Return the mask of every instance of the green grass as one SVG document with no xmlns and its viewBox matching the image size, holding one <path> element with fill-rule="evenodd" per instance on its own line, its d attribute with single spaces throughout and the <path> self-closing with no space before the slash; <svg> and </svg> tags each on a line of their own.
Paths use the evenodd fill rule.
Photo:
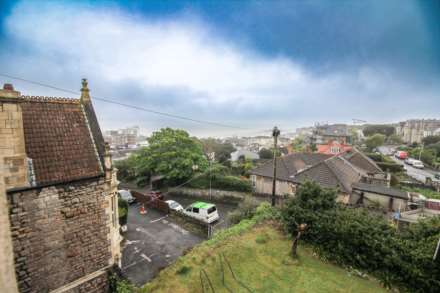
<svg viewBox="0 0 440 293">
<path fill-rule="evenodd" d="M 299 259 L 294 261 L 289 254 L 291 243 L 280 231 L 268 224 L 254 226 L 247 231 L 239 234 L 233 234 L 220 240 L 206 242 L 194 249 L 171 266 L 161 272 L 153 281 L 142 288 L 140 292 L 202 292 L 200 277 L 200 272 L 203 268 L 208 275 L 216 292 L 228 292 L 222 282 L 222 272 L 220 258 L 221 254 L 225 255 L 238 279 L 255 292 L 387 292 L 377 281 L 359 277 L 344 269 L 333 264 L 324 262 L 315 255 L 310 247 L 300 246 L 298 250 Z M 225 284 L 234 292 L 248 292 L 235 281 L 224 262 Z M 206 288 L 204 292 L 212 292 Z"/>
<path fill-rule="evenodd" d="M 407 191 L 420 193 L 421 194 L 428 198 L 439 199 L 440 199 L 440 192 L 437 192 L 428 188 L 420 188 L 412 187 L 402 186 L 402 189 Z"/>
</svg>

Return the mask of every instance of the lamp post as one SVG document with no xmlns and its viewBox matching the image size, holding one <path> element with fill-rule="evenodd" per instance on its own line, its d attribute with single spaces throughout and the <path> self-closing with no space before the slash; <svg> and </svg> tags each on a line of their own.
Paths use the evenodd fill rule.
<svg viewBox="0 0 440 293">
<path fill-rule="evenodd" d="M 273 173 L 272 192 L 272 203 L 271 201 L 272 206 L 275 206 L 276 196 L 275 198 L 276 190 L 276 176 L 277 156 L 277 145 L 278 137 L 280 134 L 280 130 L 275 126 L 273 130 L 272 135 L 274 138 L 274 142 L 273 161 Z"/>
</svg>

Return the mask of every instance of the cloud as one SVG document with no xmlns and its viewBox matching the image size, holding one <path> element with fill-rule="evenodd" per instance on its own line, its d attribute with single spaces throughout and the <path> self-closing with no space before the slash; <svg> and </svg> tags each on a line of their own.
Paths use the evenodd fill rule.
<svg viewBox="0 0 440 293">
<path fill-rule="evenodd" d="M 401 78 L 390 68 L 376 66 L 355 68 L 349 71 L 335 71 L 319 75 L 296 63 L 294 57 L 281 55 L 269 57 L 224 36 L 206 21 L 194 15 L 184 14 L 173 19 L 151 19 L 141 15 L 130 14 L 115 7 L 106 8 L 72 4 L 52 5 L 23 2 L 15 7 L 5 23 L 8 45 L 8 50 L 0 50 L 0 61 L 11 74 L 71 88 L 79 84 L 79 79 L 84 76 L 88 77 L 94 94 L 101 96 L 111 97 L 123 102 L 202 119 L 211 120 L 253 128 L 270 127 L 276 123 L 290 129 L 315 121 L 349 122 L 352 117 L 375 121 L 399 119 L 411 114 L 416 104 L 426 106 L 419 114 L 434 114 L 430 107 L 434 105 L 439 88 L 409 83 Z M 100 104 L 97 110 L 103 127 L 115 127 L 133 124 L 144 124 L 150 129 L 167 125 L 185 127 L 199 134 L 227 134 L 232 130 L 221 130 L 184 122 L 163 120 L 149 114 Z"/>
</svg>

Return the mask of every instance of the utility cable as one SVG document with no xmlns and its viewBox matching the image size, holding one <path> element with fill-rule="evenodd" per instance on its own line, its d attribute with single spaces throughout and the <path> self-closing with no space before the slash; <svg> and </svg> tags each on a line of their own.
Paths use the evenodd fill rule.
<svg viewBox="0 0 440 293">
<path fill-rule="evenodd" d="M 177 115 L 165 112 L 155 110 L 134 105 L 119 102 L 114 99 L 110 98 L 95 96 L 93 94 L 92 99 L 121 106 L 155 114 L 177 119 L 189 121 L 201 124 L 205 124 L 213 126 L 217 126 L 226 128 L 241 129 L 243 130 L 247 128 L 211 121 L 197 119 L 185 116 Z M 51 85 L 19 77 L 13 76 L 8 74 L 0 73 L 0 76 L 21 81 L 32 84 L 72 94 L 79 95 L 80 92 Z"/>
</svg>

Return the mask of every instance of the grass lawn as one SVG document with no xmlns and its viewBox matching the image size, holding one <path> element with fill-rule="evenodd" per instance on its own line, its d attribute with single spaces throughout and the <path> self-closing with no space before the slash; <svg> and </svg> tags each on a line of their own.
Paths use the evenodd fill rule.
<svg viewBox="0 0 440 293">
<path fill-rule="evenodd" d="M 203 292 L 201 285 L 200 274 L 201 269 L 205 270 L 214 287 L 215 292 L 228 292 L 222 282 L 222 273 L 220 255 L 224 254 L 229 262 L 237 278 L 254 292 L 377 292 L 389 292 L 380 286 L 378 281 L 361 278 L 335 265 L 323 262 L 315 256 L 310 248 L 303 246 L 299 247 L 299 260 L 293 260 L 289 255 L 291 243 L 283 234 L 268 224 L 255 227 L 239 236 L 233 236 L 221 241 L 209 241 L 197 247 L 180 259 L 173 265 L 164 270 L 153 281 L 142 288 L 140 292 Z M 227 265 L 223 261 L 225 283 L 231 290 L 230 292 L 249 292 L 238 284 L 234 279 Z M 205 292 L 213 292 L 209 289 L 208 281 L 204 278 Z"/>
</svg>

